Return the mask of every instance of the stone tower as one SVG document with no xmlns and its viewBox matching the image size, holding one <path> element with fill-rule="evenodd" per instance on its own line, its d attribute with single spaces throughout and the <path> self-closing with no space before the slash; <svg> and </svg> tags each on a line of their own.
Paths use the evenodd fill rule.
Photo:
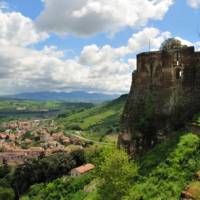
<svg viewBox="0 0 200 200">
<path fill-rule="evenodd" d="M 151 147 L 158 141 L 159 135 L 165 134 L 176 128 L 180 128 L 195 112 L 199 110 L 200 106 L 200 52 L 195 52 L 194 47 L 183 46 L 180 41 L 172 38 L 170 38 L 163 43 L 159 51 L 142 53 L 137 56 L 137 69 L 133 72 L 131 89 L 126 103 L 122 117 L 122 124 L 123 132 L 119 137 L 119 145 L 127 148 L 132 153 L 136 154 L 142 152 Z"/>
</svg>

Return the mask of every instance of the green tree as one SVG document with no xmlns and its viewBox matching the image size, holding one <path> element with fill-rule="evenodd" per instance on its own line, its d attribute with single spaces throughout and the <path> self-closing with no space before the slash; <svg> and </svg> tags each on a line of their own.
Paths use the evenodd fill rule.
<svg viewBox="0 0 200 200">
<path fill-rule="evenodd" d="M 30 186 L 36 183 L 47 182 L 64 175 L 67 175 L 70 170 L 75 167 L 83 164 L 84 162 L 84 158 L 83 151 L 75 151 L 70 154 L 66 153 L 57 153 L 44 158 L 41 158 L 30 160 L 21 165 L 20 165 L 16 168 L 12 178 L 12 186 L 15 192 L 16 197 L 26 192 Z"/>
<path fill-rule="evenodd" d="M 129 189 L 129 185 L 134 181 L 134 178 L 137 174 L 137 168 L 136 164 L 132 161 L 130 161 L 129 157 L 125 151 L 120 149 L 112 148 L 106 148 L 106 149 L 102 151 L 99 158 L 97 162 L 97 173 L 102 182 L 99 189 L 99 193 L 100 199 L 119 200 L 126 194 Z"/>
</svg>

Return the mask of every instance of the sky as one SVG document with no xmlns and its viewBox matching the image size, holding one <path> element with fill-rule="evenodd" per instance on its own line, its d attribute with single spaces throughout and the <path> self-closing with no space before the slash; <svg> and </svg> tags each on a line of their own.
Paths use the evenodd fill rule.
<svg viewBox="0 0 200 200">
<path fill-rule="evenodd" d="M 200 50 L 200 0 L 87 0 L 0 0 L 0 95 L 14 94 L 26 92 L 54 91 L 61 92 L 80 91 L 123 94 L 128 92 L 130 88 L 132 72 L 136 69 L 136 55 L 141 52 L 152 50 L 158 50 L 163 41 L 171 37 L 175 37 L 181 40 L 184 44 L 191 46 L 195 46 L 196 50 Z"/>
</svg>

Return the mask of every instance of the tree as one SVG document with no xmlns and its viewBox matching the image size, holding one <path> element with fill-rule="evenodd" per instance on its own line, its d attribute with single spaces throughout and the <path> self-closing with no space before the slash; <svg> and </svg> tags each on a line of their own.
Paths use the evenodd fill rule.
<svg viewBox="0 0 200 200">
<path fill-rule="evenodd" d="M 100 199 L 119 200 L 126 194 L 129 188 L 129 187 L 134 180 L 134 178 L 137 174 L 137 168 L 136 164 L 132 161 L 130 161 L 129 157 L 125 151 L 121 149 L 111 148 L 107 148 L 102 151 L 98 160 L 96 164 L 97 166 L 97 173 L 102 182 L 99 189 L 99 193 Z"/>
<path fill-rule="evenodd" d="M 84 163 L 84 160 L 83 151 L 75 151 L 70 154 L 66 153 L 58 153 L 51 155 L 47 157 L 30 160 L 29 160 L 23 164 L 18 166 L 15 170 L 12 180 L 12 186 L 15 192 L 16 197 L 26 192 L 30 186 L 36 183 L 46 182 L 62 176 L 68 174 L 68 173 L 71 169 Z"/>
</svg>

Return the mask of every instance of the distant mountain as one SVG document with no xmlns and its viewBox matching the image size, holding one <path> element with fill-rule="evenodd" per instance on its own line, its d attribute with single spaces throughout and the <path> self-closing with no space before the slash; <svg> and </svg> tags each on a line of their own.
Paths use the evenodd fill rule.
<svg viewBox="0 0 200 200">
<path fill-rule="evenodd" d="M 75 102 L 98 102 L 109 101 L 117 98 L 120 95 L 115 94 L 111 95 L 100 93 L 90 93 L 82 91 L 79 91 L 75 92 L 71 92 L 67 93 L 63 92 L 40 92 L 28 93 L 24 93 L 13 95 L 5 96 L 1 98 L 24 100 L 39 100 L 43 101 L 52 100 L 64 101 Z"/>
</svg>

